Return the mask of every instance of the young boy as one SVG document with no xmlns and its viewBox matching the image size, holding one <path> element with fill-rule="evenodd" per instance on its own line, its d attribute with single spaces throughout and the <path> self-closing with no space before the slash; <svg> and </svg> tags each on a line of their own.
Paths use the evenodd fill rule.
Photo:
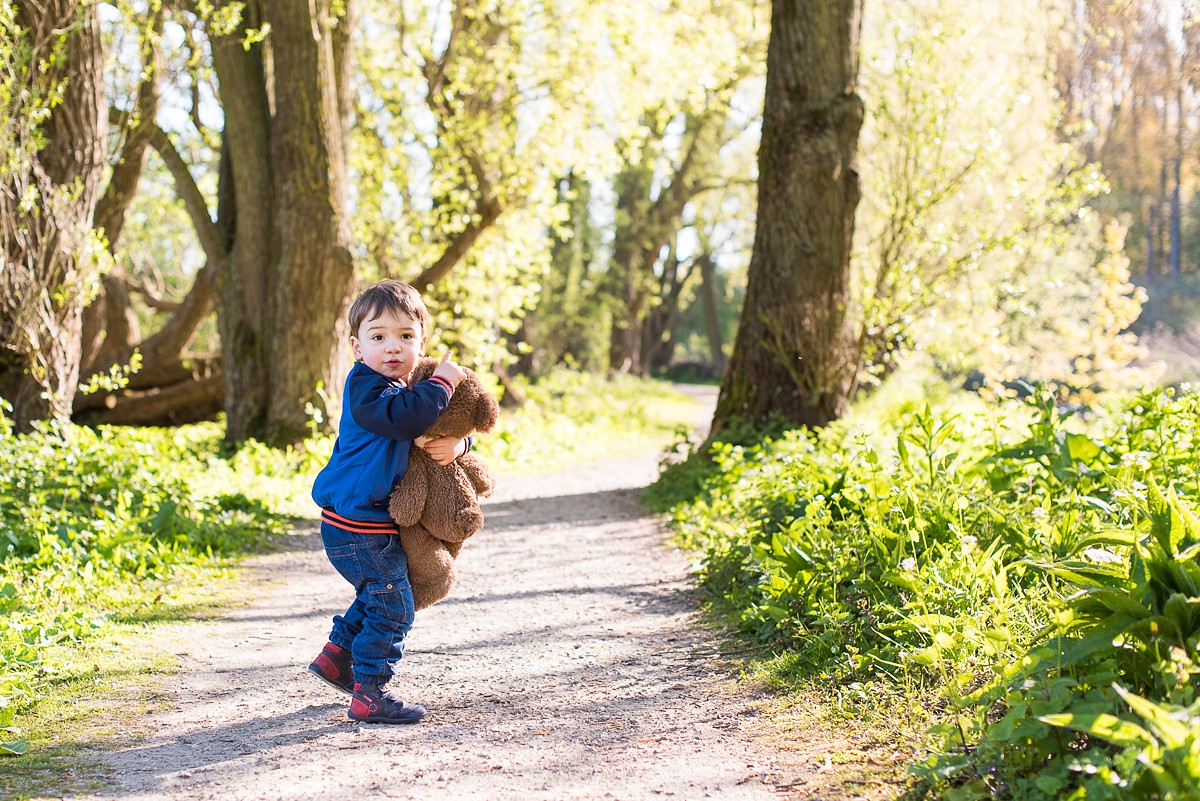
<svg viewBox="0 0 1200 801">
<path fill-rule="evenodd" d="M 423 353 L 428 336 L 429 314 L 415 288 L 391 279 L 369 287 L 352 303 L 349 318 L 355 361 L 345 383 L 339 434 L 330 460 L 314 481 L 313 498 L 322 509 L 321 534 L 326 553 L 334 568 L 355 587 L 355 600 L 343 615 L 335 616 L 329 640 L 308 670 L 352 697 L 348 714 L 354 720 L 384 723 L 414 723 L 426 714 L 422 706 L 407 702 L 386 686 L 403 654 L 404 640 L 414 621 L 414 606 L 405 553 L 388 510 L 388 497 L 395 482 L 405 473 L 411 446 L 440 415 L 465 373 L 446 354 L 431 378 L 411 388 L 405 383 Z M 448 464 L 467 449 L 467 440 L 443 438 L 420 443 L 438 463 Z"/>
</svg>

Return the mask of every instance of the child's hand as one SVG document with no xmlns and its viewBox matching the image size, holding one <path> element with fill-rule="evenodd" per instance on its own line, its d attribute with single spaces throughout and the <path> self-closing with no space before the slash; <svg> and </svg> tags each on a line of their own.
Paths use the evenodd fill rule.
<svg viewBox="0 0 1200 801">
<path fill-rule="evenodd" d="M 462 367 L 461 367 L 451 360 L 452 351 L 447 351 L 432 375 L 439 376 L 449 382 L 452 386 L 456 387 L 465 377 L 465 373 Z"/>
<path fill-rule="evenodd" d="M 419 446 L 423 448 L 436 463 L 442 466 L 446 466 L 450 464 L 465 451 L 465 438 L 461 439 L 452 437 L 439 437 L 422 441 L 422 437 L 416 441 Z"/>
</svg>

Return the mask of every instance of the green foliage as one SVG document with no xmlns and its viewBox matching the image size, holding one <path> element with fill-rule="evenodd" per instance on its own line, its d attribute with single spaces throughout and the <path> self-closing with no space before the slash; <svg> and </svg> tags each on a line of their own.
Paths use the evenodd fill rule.
<svg viewBox="0 0 1200 801">
<path fill-rule="evenodd" d="M 964 375 L 976 370 L 1001 378 L 1072 379 L 1077 386 L 1112 386 L 1137 352 L 1125 328 L 1137 317 L 1141 296 L 1130 283 L 1122 230 L 1104 226 L 1087 205 L 1108 189 L 1102 175 L 1059 136 L 1056 126 L 1057 99 L 1042 66 L 1048 61 L 1044 40 L 1023 33 L 1046 10 L 1031 0 L 1018 7 L 909 0 L 877 6 L 864 20 L 862 89 L 868 111 L 860 146 L 865 193 L 856 227 L 855 283 L 862 314 L 864 378 L 888 375 L 912 350 L 930 352 L 948 375 Z"/>
<path fill-rule="evenodd" d="M 528 400 L 518 410 L 503 410 L 496 430 L 478 439 L 477 452 L 494 473 L 541 473 L 624 453 L 653 452 L 666 445 L 681 430 L 689 430 L 696 403 L 672 390 L 666 382 L 629 376 L 606 377 L 560 369 L 520 387 Z"/>
<path fill-rule="evenodd" d="M 1109 406 L 1082 410 L 1058 405 L 1047 390 L 1033 388 L 1026 400 L 959 397 L 943 410 L 908 404 L 864 410 L 819 432 L 792 431 L 757 445 L 718 443 L 685 471 L 666 473 L 656 493 L 689 496 L 670 511 L 679 542 L 699 552 L 699 576 L 714 609 L 747 636 L 788 657 L 798 675 L 829 678 L 844 688 L 874 683 L 912 700 L 937 687 L 947 705 L 932 735 L 939 744 L 914 769 L 922 791 L 949 798 L 1195 798 L 1200 781 L 1195 762 L 1196 676 L 1200 669 L 1200 523 L 1191 508 L 1200 496 L 1200 463 L 1193 446 L 1200 421 L 1200 396 L 1155 390 Z"/>
<path fill-rule="evenodd" d="M 18 755 L 26 746 L 14 723 L 46 690 L 47 683 L 66 667 L 73 645 L 106 632 L 111 624 L 143 609 L 167 603 L 181 584 L 209 579 L 228 557 L 263 547 L 271 536 L 284 532 L 288 522 L 262 485 L 271 481 L 296 483 L 297 469 L 310 470 L 312 459 L 306 454 L 249 448 L 227 460 L 219 455 L 221 427 L 209 424 L 172 430 L 101 428 L 45 425 L 27 436 L 13 436 L 10 422 L 0 415 L 0 726 L 0 750 Z"/>
</svg>

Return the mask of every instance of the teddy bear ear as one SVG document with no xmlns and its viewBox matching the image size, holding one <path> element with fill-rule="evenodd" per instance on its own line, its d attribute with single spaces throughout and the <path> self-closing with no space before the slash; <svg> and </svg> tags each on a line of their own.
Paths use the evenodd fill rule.
<svg viewBox="0 0 1200 801">
<path fill-rule="evenodd" d="M 432 376 L 440 360 L 432 357 L 425 357 L 420 360 L 414 369 L 411 378 L 411 383 L 416 383 Z"/>
<path fill-rule="evenodd" d="M 480 399 L 475 409 L 474 429 L 481 433 L 490 432 L 498 422 L 499 410 L 498 403 L 492 395 L 480 388 Z"/>
</svg>

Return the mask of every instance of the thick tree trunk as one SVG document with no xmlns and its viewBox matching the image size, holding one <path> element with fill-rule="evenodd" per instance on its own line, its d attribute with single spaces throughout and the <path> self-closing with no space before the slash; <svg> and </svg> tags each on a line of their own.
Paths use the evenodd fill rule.
<svg viewBox="0 0 1200 801">
<path fill-rule="evenodd" d="M 224 139 L 230 170 L 228 191 L 219 210 L 219 221 L 235 234 L 217 276 L 215 297 L 224 371 L 227 423 L 226 440 L 236 443 L 264 435 L 270 389 L 267 365 L 266 321 L 270 267 L 274 256 L 274 181 L 271 142 L 271 105 L 267 84 L 266 47 L 260 42 L 243 47 L 243 33 L 239 30 L 227 36 L 215 37 L 212 42 L 213 61 L 220 85 L 220 97 L 225 116 Z M 261 0 L 244 3 L 243 27 L 259 29 L 265 20 Z"/>
<path fill-rule="evenodd" d="M 6 298 L 0 328 L 5 343 L 12 346 L 0 361 L 0 394 L 12 404 L 16 431 L 28 431 L 34 421 L 48 417 L 68 420 L 79 375 L 82 346 L 82 313 L 88 285 L 97 268 L 86 246 L 104 167 L 106 106 L 104 97 L 102 41 L 96 4 L 71 0 L 45 0 L 37 2 L 16 2 L 16 21 L 25 31 L 32 62 L 51 65 L 45 77 L 49 82 L 65 81 L 62 97 L 41 127 L 47 143 L 33 158 L 29 175 L 10 174 L 2 188 L 11 200 L 21 196 L 9 194 L 26 181 L 40 192 L 40 213 L 35 217 L 15 218 L 24 214 L 15 203 L 5 202 L 4 241 Z M 60 35 L 65 35 L 65 60 L 51 57 Z M 9 285 L 20 276 L 29 279 L 28 286 Z"/>
<path fill-rule="evenodd" d="M 856 91 L 861 0 L 831 0 L 819 4 L 797 0 L 776 0 L 773 4 L 759 168 L 758 215 L 745 302 L 730 364 L 722 386 L 714 421 L 714 433 L 738 418 L 759 424 L 778 414 L 796 425 L 822 426 L 844 414 L 855 386 L 857 356 L 848 320 L 850 252 L 855 210 L 860 194 L 855 158 L 864 109 Z"/>
<path fill-rule="evenodd" d="M 307 435 L 306 404 L 323 405 L 316 391 L 319 383 L 338 396 L 334 383 L 334 361 L 350 336 L 343 318 L 353 279 L 350 220 L 347 215 L 347 134 L 340 98 L 338 66 L 328 0 L 312 3 L 289 0 L 272 0 L 268 6 L 275 76 L 290 75 L 286 90 L 276 92 L 272 148 L 275 184 L 275 222 L 278 247 L 269 276 L 265 377 L 270 389 L 265 428 L 257 434 L 270 444 L 291 444 Z M 348 58 L 345 42 L 338 40 L 339 58 Z"/>
<path fill-rule="evenodd" d="M 327 397 L 339 397 L 335 387 L 344 371 L 345 311 L 353 280 L 350 225 L 346 213 L 349 33 L 350 3 L 335 30 L 329 0 L 260 0 L 246 4 L 243 20 L 247 29 L 270 23 L 268 42 L 244 47 L 242 31 L 214 40 L 213 51 L 226 119 L 225 144 L 230 170 L 229 190 L 221 200 L 217 227 L 234 232 L 226 260 L 217 272 L 218 326 L 221 337 L 228 441 L 238 443 L 253 438 L 276 446 L 295 443 L 307 435 L 307 403 L 323 409 L 328 420 L 337 410 L 327 408 L 317 387 L 325 386 Z"/>
</svg>

